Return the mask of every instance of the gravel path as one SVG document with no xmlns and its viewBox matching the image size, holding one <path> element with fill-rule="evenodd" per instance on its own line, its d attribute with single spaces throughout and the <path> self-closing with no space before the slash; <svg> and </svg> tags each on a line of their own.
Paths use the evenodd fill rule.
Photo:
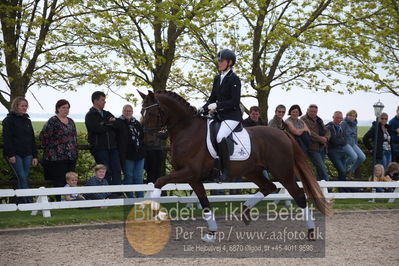
<svg viewBox="0 0 399 266">
<path fill-rule="evenodd" d="M 168 265 L 236 265 L 371 265 L 399 265 L 399 210 L 382 210 L 376 211 L 339 212 L 326 219 L 325 253 L 322 258 L 251 258 L 233 258 L 235 253 L 217 258 L 182 258 L 174 257 L 170 258 L 126 257 L 124 250 L 123 225 L 115 224 L 51 227 L 31 229 L 9 230 L 0 230 L 0 265 L 122 265 L 150 264 L 155 265 L 161 264 Z M 234 225 L 235 229 L 246 228 L 242 223 L 235 221 L 230 223 Z M 188 242 L 194 245 L 201 242 L 196 236 Z M 229 245 L 235 244 L 234 241 L 225 242 Z M 171 241 L 176 241 L 171 235 Z"/>
</svg>

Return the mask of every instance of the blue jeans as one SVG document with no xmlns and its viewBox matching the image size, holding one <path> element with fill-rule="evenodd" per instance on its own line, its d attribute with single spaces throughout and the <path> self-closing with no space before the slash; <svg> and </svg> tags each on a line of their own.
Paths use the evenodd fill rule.
<svg viewBox="0 0 399 266">
<path fill-rule="evenodd" d="M 323 148 L 319 150 L 308 150 L 308 155 L 311 162 L 312 162 L 316 169 L 317 175 L 317 181 L 324 180 L 328 181 L 329 179 L 327 170 L 326 166 L 324 162 L 325 156 L 324 148 Z"/>
<path fill-rule="evenodd" d="M 328 155 L 331 161 L 336 169 L 338 173 L 338 177 L 339 181 L 346 181 L 346 153 L 344 152 L 329 152 Z"/>
<path fill-rule="evenodd" d="M 18 188 L 21 189 L 25 189 L 29 188 L 28 180 L 30 167 L 33 157 L 34 156 L 30 155 L 23 157 L 16 155 L 15 154 L 16 161 L 14 164 L 10 163 L 11 166 L 17 177 L 18 181 Z M 18 199 L 18 202 L 22 203 L 31 202 L 31 197 L 22 197 Z"/>
<path fill-rule="evenodd" d="M 348 165 L 352 165 L 350 169 L 349 170 L 353 173 L 355 172 L 360 165 L 366 158 L 365 154 L 363 152 L 359 147 L 358 145 L 352 145 L 348 144 L 344 146 L 344 150 L 348 156 L 348 158 L 346 162 L 346 168 Z"/>
<path fill-rule="evenodd" d="M 143 184 L 144 159 L 134 161 L 132 160 L 126 160 L 124 164 L 124 184 Z M 141 198 L 145 196 L 143 191 L 138 191 L 140 192 L 135 192 L 137 193 L 137 197 Z M 126 193 L 128 198 L 133 198 L 133 192 L 129 192 L 127 193 Z"/>
<path fill-rule="evenodd" d="M 392 162 L 392 155 L 391 151 L 387 150 L 383 150 L 382 158 L 381 159 L 377 159 L 377 164 L 382 164 L 384 167 L 385 172 L 387 169 L 388 164 Z"/>
<path fill-rule="evenodd" d="M 97 164 L 104 164 L 107 168 L 106 176 L 105 177 L 108 182 L 108 184 L 113 185 L 121 185 L 121 166 L 120 164 L 119 153 L 117 149 L 113 149 L 109 150 L 98 150 L 92 151 L 92 153 L 94 157 Z"/>
</svg>

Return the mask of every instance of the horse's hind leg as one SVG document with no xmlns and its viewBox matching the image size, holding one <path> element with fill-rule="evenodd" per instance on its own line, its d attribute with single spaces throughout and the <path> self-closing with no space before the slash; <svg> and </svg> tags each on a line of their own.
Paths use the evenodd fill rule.
<svg viewBox="0 0 399 266">
<path fill-rule="evenodd" d="M 249 180 L 253 182 L 259 187 L 259 191 L 252 196 L 252 198 L 248 199 L 244 204 L 243 213 L 242 211 L 241 217 L 245 224 L 247 225 L 251 222 L 250 211 L 252 207 L 253 207 L 264 198 L 264 197 L 273 192 L 277 189 L 275 185 L 267 178 L 264 175 L 262 170 L 258 169 L 257 171 L 254 171 L 246 175 L 246 176 Z"/>
<path fill-rule="evenodd" d="M 199 200 L 203 210 L 203 216 L 207 222 L 208 226 L 208 231 L 205 235 L 201 236 L 201 239 L 206 242 L 215 242 L 217 229 L 218 229 L 214 214 L 210 208 L 210 204 L 208 199 L 206 193 L 205 189 L 203 185 L 200 181 L 195 181 L 197 182 L 191 182 L 189 183 L 190 185 L 193 189 L 197 196 Z"/>
<path fill-rule="evenodd" d="M 283 186 L 287 189 L 290 194 L 294 199 L 298 205 L 298 206 L 302 208 L 302 214 L 307 225 L 308 232 L 308 236 L 309 240 L 314 240 L 314 230 L 315 226 L 314 219 L 308 209 L 305 194 L 302 188 L 300 188 L 296 182 L 294 175 L 290 178 L 283 178 L 279 180 Z"/>
</svg>

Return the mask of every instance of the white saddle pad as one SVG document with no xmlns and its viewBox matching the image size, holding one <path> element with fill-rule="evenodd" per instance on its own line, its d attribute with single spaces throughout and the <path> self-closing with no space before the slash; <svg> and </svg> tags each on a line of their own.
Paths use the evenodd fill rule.
<svg viewBox="0 0 399 266">
<path fill-rule="evenodd" d="M 233 132 L 233 138 L 235 142 L 234 147 L 234 153 L 230 156 L 230 160 L 237 161 L 247 160 L 249 158 L 251 151 L 251 144 L 249 135 L 246 129 L 245 128 L 240 132 Z M 207 124 L 207 138 L 206 136 L 207 147 L 210 154 L 214 159 L 218 159 L 219 158 L 211 142 L 210 137 L 210 132 L 209 128 L 212 121 L 211 119 L 208 119 Z"/>
</svg>

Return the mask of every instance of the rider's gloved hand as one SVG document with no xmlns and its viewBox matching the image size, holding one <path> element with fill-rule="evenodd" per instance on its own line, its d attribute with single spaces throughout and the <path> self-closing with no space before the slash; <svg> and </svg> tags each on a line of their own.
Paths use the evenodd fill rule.
<svg viewBox="0 0 399 266">
<path fill-rule="evenodd" d="M 216 103 L 212 103 L 208 105 L 208 107 L 209 113 L 214 113 L 216 111 L 217 105 Z"/>
</svg>

